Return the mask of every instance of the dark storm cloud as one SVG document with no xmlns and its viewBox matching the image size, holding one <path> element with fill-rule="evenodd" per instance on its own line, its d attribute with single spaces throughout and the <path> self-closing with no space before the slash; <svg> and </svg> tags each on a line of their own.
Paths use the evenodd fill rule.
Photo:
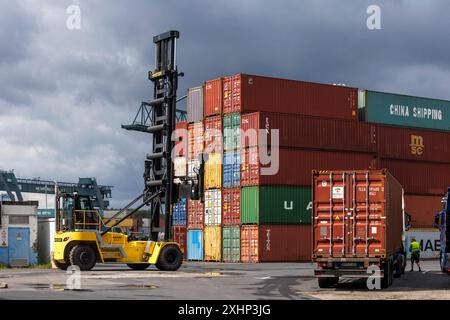
<svg viewBox="0 0 450 320">
<path fill-rule="evenodd" d="M 151 84 L 145 76 L 154 64 L 153 35 L 175 28 L 182 34 L 178 44 L 178 66 L 186 75 L 181 81 L 180 96 L 189 87 L 199 85 L 206 79 L 242 72 L 329 83 L 342 83 L 358 87 L 450 99 L 450 82 L 449 1 L 440 0 L 423 2 L 417 1 L 258 1 L 254 0 L 238 1 L 120 1 L 24 1 L 6 3 L 0 14 L 0 146 L 10 154 L 0 161 L 0 168 L 15 168 L 19 175 L 76 180 L 79 174 L 97 176 L 100 182 L 115 185 L 114 197 L 117 203 L 123 203 L 142 189 L 142 162 L 149 148 L 149 136 L 120 130 L 120 124 L 131 120 L 140 102 L 150 98 Z M 82 15 L 82 29 L 74 31 L 66 29 L 66 8 L 72 4 L 80 5 Z M 367 6 L 377 4 L 381 9 L 381 30 L 367 30 Z"/>
</svg>

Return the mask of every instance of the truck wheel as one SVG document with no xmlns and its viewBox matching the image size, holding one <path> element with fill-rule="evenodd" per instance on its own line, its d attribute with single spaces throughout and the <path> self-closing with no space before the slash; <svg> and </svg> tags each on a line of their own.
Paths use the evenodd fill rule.
<svg viewBox="0 0 450 320">
<path fill-rule="evenodd" d="M 69 256 L 71 265 L 78 266 L 82 271 L 86 271 L 91 270 L 95 266 L 96 262 L 96 256 L 95 252 L 91 246 L 87 245 L 75 245 L 71 250 Z"/>
<path fill-rule="evenodd" d="M 181 251 L 178 246 L 174 245 L 166 245 L 160 252 L 156 266 L 159 270 L 164 271 L 174 271 L 178 270 L 182 263 L 183 256 Z"/>
<path fill-rule="evenodd" d="M 139 264 L 127 264 L 127 266 L 134 270 L 143 270 L 147 269 L 150 265 L 151 264 L 141 263 Z"/>
<path fill-rule="evenodd" d="M 319 288 L 328 288 L 338 283 L 339 282 L 339 278 L 338 277 L 334 277 L 332 278 L 318 278 L 318 282 Z"/>
<path fill-rule="evenodd" d="M 67 269 L 69 265 L 70 264 L 65 263 L 61 263 L 55 260 L 53 260 L 53 262 L 57 268 L 64 271 L 67 270 Z"/>
</svg>

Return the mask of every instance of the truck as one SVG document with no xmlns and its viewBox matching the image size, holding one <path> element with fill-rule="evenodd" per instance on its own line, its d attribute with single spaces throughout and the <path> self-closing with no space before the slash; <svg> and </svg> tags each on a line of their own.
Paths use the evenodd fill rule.
<svg viewBox="0 0 450 320">
<path fill-rule="evenodd" d="M 320 288 L 326 288 L 338 284 L 340 278 L 380 278 L 381 288 L 388 288 L 393 282 L 393 278 L 404 274 L 406 263 L 405 240 L 405 217 L 402 185 L 385 169 L 379 170 L 313 171 L 313 184 L 312 188 L 313 206 L 312 218 L 313 236 L 312 260 L 317 266 L 314 271 Z"/>
<path fill-rule="evenodd" d="M 439 229 L 440 237 L 440 253 L 439 255 L 440 259 L 440 267 L 442 272 L 450 274 L 450 226 L 449 228 L 450 221 L 449 217 L 450 213 L 450 187 L 448 187 L 447 193 L 442 200 L 443 206 L 442 210 L 435 215 L 434 226 Z"/>
</svg>

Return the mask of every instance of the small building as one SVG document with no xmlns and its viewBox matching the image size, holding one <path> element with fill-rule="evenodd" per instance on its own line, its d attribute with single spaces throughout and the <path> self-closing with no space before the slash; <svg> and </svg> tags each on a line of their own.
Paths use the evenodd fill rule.
<svg viewBox="0 0 450 320">
<path fill-rule="evenodd" d="M 37 264 L 38 250 L 38 219 L 37 217 L 38 201 L 31 201 L 15 202 L 7 201 L 0 203 L 0 265 L 4 265 L 14 267 L 24 267 Z"/>
</svg>

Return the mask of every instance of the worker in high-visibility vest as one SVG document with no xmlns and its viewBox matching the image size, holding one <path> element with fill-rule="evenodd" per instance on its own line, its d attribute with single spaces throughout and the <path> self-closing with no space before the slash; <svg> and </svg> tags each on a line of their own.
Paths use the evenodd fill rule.
<svg viewBox="0 0 450 320">
<path fill-rule="evenodd" d="M 419 272 L 422 272 L 420 265 L 420 245 L 416 240 L 416 238 L 412 238 L 410 245 L 411 259 L 411 272 L 414 271 L 414 262 L 416 262 L 416 263 L 419 268 Z"/>
</svg>

